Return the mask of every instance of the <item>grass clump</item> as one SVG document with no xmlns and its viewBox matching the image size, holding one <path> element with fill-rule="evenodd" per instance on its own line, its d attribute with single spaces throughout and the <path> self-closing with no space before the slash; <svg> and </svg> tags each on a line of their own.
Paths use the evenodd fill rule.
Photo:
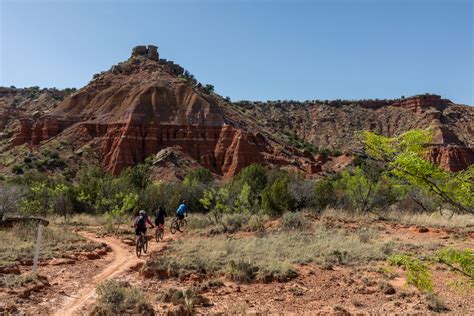
<svg viewBox="0 0 474 316">
<path fill-rule="evenodd" d="M 157 301 L 164 303 L 171 303 L 181 307 L 180 311 L 184 312 L 184 314 L 189 314 L 193 313 L 195 307 L 200 306 L 211 306 L 210 300 L 205 297 L 201 295 L 202 289 L 198 287 L 191 287 L 182 290 L 174 288 L 169 288 L 162 292 L 157 295 Z"/>
<path fill-rule="evenodd" d="M 394 254 L 388 258 L 389 263 L 393 265 L 402 266 L 407 272 L 407 282 L 413 285 L 423 292 L 433 292 L 433 286 L 431 278 L 431 274 L 428 267 L 420 260 L 412 257 L 408 255 L 398 254 Z"/>
<path fill-rule="evenodd" d="M 37 280 L 43 277 L 40 277 L 36 274 L 29 272 L 28 273 L 24 273 L 19 275 L 9 274 L 4 275 L 4 282 L 5 286 L 11 288 L 24 286 Z"/>
<path fill-rule="evenodd" d="M 306 220 L 303 214 L 299 212 L 287 212 L 283 214 L 282 219 L 282 226 L 283 228 L 288 230 L 295 229 L 303 230 L 309 227 L 310 223 Z"/>
<path fill-rule="evenodd" d="M 146 298 L 145 294 L 136 288 L 130 287 L 129 283 L 124 283 L 113 280 L 107 280 L 97 286 L 97 290 L 98 298 L 97 303 L 90 315 L 102 316 L 103 315 L 114 315 L 127 313 L 128 314 L 154 315 L 153 308 Z"/>
<path fill-rule="evenodd" d="M 10 228 L 4 228 L 0 229 L 0 265 L 7 265 L 24 260 L 32 260 L 37 231 L 37 226 L 34 224 L 28 224 L 17 224 Z M 46 259 L 62 255 L 68 251 L 85 251 L 92 250 L 101 246 L 100 244 L 90 242 L 76 233 L 70 230 L 65 230 L 64 227 L 52 223 L 43 230 L 43 239 L 41 243 L 40 259 Z"/>
<path fill-rule="evenodd" d="M 428 309 L 434 312 L 438 313 L 442 312 L 446 312 L 450 310 L 440 297 L 437 294 L 433 293 L 428 293 L 426 296 L 427 303 Z"/>
</svg>

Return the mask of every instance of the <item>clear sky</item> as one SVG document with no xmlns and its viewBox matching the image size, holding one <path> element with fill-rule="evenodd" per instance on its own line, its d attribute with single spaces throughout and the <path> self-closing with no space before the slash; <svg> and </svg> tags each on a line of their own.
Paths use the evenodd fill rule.
<svg viewBox="0 0 474 316">
<path fill-rule="evenodd" d="M 473 34 L 474 0 L 363 0 L 289 1 L 171 0 L 167 1 L 75 0 L 0 0 L 1 50 L 0 86 L 81 87 L 88 83 L 92 75 L 128 58 L 134 45 L 153 44 L 159 46 L 160 57 L 177 62 L 196 76 L 201 82 L 214 84 L 217 92 L 234 100 L 325 99 L 391 98 L 428 92 L 436 93 L 460 103 L 474 105 L 474 65 Z"/>
</svg>

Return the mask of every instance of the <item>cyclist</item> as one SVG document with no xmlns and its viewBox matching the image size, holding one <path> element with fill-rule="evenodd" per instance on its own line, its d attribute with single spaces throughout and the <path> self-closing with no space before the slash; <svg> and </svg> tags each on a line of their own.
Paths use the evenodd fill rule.
<svg viewBox="0 0 474 316">
<path fill-rule="evenodd" d="M 140 238 L 142 232 L 146 235 L 147 228 L 146 226 L 147 222 L 153 229 L 154 226 L 150 220 L 150 219 L 147 214 L 144 210 L 140 210 L 139 212 L 139 216 L 137 216 L 134 223 L 135 231 L 137 238 L 137 242 L 139 237 Z"/>
<path fill-rule="evenodd" d="M 186 215 L 187 217 L 187 207 L 186 202 L 184 199 L 177 209 L 176 214 L 179 220 L 183 220 Z"/>
<path fill-rule="evenodd" d="M 165 217 L 167 217 L 167 214 L 163 206 L 160 204 L 157 209 L 156 211 L 155 220 L 155 225 L 157 228 L 158 229 L 163 229 L 163 228 L 165 221 Z"/>
</svg>

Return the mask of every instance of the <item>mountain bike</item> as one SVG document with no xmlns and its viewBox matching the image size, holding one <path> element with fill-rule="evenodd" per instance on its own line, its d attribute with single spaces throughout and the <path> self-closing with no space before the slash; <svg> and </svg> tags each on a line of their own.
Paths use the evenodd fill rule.
<svg viewBox="0 0 474 316">
<path fill-rule="evenodd" d="M 148 249 L 148 239 L 145 233 L 143 232 L 142 231 L 138 239 L 137 237 L 136 246 L 136 253 L 137 257 L 140 257 L 142 253 L 146 253 Z"/>
<path fill-rule="evenodd" d="M 170 229 L 172 234 L 175 234 L 177 231 L 182 232 L 182 228 L 183 229 L 187 226 L 187 222 L 186 219 L 180 219 L 176 216 L 172 221 Z"/>
<path fill-rule="evenodd" d="M 160 224 L 156 226 L 155 235 L 155 240 L 158 242 L 164 238 L 164 225 L 162 224 Z"/>
</svg>

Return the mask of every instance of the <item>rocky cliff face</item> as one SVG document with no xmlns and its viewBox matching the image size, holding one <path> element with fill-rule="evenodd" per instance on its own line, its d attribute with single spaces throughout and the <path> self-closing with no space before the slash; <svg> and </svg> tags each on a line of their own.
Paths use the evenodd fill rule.
<svg viewBox="0 0 474 316">
<path fill-rule="evenodd" d="M 294 101 L 272 102 L 256 102 L 244 101 L 234 104 L 243 111 L 248 118 L 257 117 L 262 118 L 262 125 L 272 133 L 290 142 L 301 140 L 316 147 L 348 153 L 362 146 L 356 136 L 358 131 L 369 130 L 388 136 L 395 135 L 414 128 L 433 128 L 435 134 L 434 141 L 429 157 L 447 170 L 458 171 L 474 163 L 474 107 L 455 104 L 436 95 L 421 95 L 405 99 L 394 100 L 328 101 L 316 101 L 298 102 Z"/>
<path fill-rule="evenodd" d="M 107 71 L 95 75 L 90 83 L 80 90 L 37 90 L 32 95 L 28 90 L 0 88 L 0 128 L 11 132 L 3 137 L 10 140 L 6 148 L 19 148 L 24 145 L 31 150 L 36 150 L 55 142 L 60 144 L 56 148 L 66 155 L 67 165 L 98 162 L 117 175 L 124 168 L 144 161 L 147 157 L 171 150 L 174 159 L 159 162 L 160 170 L 175 168 L 177 177 L 185 166 L 203 166 L 224 177 L 231 177 L 244 167 L 254 162 L 296 170 L 311 174 L 327 171 L 342 170 L 351 160 L 351 152 L 361 146 L 355 135 L 362 130 L 371 130 L 386 135 L 394 135 L 415 128 L 433 127 L 436 135 L 428 157 L 448 170 L 459 171 L 474 162 L 474 108 L 455 104 L 436 95 L 424 95 L 394 100 L 275 102 L 239 102 L 232 104 L 204 88 L 178 64 L 159 58 L 157 46 L 135 46 L 129 60 L 113 66 Z M 316 147 L 344 153 L 338 158 L 316 155 Z M 0 151 L 9 156 L 4 146 Z"/>
<path fill-rule="evenodd" d="M 75 90 L 73 89 L 58 90 L 56 89 L 41 89 L 37 87 L 25 88 L 18 89 L 14 87 L 0 87 L 0 139 L 5 141 L 9 140 L 18 128 L 20 121 L 25 119 L 32 120 L 36 119 L 52 110 L 56 104 L 62 100 Z"/>
<path fill-rule="evenodd" d="M 114 173 L 119 173 L 124 168 L 141 162 L 165 148 L 172 147 L 193 158 L 201 165 L 220 175 L 227 177 L 232 176 L 251 163 L 290 165 L 290 160 L 297 160 L 296 166 L 306 168 L 314 162 L 311 158 L 296 154 L 291 155 L 276 151 L 277 143 L 244 123 L 233 120 L 234 113 L 232 107 L 217 95 L 207 93 L 195 80 L 185 77 L 183 68 L 165 60 L 159 60 L 153 50 L 150 58 L 150 48 L 139 47 L 133 50 L 132 59 L 113 67 L 108 71 L 95 76 L 91 83 L 57 105 L 53 111 L 37 119 L 20 119 L 20 127 L 13 139 L 13 145 L 25 144 L 35 146 L 52 138 L 67 139 L 70 144 L 79 148 L 86 144 L 96 150 L 103 165 Z"/>
</svg>

